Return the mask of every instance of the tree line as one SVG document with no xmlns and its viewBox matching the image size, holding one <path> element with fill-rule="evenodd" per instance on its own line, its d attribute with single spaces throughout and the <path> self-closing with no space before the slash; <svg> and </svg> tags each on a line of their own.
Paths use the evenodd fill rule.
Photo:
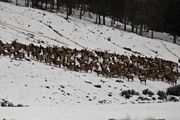
<svg viewBox="0 0 180 120">
<path fill-rule="evenodd" d="M 71 14 L 72 16 L 72 9 L 76 9 L 80 11 L 79 14 L 79 18 L 81 19 L 84 13 L 88 11 L 89 12 L 94 13 L 96 16 L 96 23 L 105 25 L 106 23 L 106 18 L 110 18 L 111 20 L 111 25 L 113 26 L 116 22 L 120 22 L 124 24 L 124 30 L 127 30 L 127 25 L 131 25 L 131 32 L 134 32 L 142 36 L 143 30 L 147 31 L 151 30 L 151 36 L 153 39 L 153 31 L 165 32 L 169 33 L 174 36 L 173 42 L 176 43 L 176 40 L 177 36 L 180 36 L 180 0 L 24 0 L 24 2 L 25 6 L 30 7 L 46 10 L 52 11 L 55 10 L 57 11 L 62 7 L 66 8 L 66 18 L 67 20 Z M 3 1 L 10 2 L 13 0 L 0 0 Z M 18 0 L 16 0 L 16 4 L 18 5 Z"/>
</svg>

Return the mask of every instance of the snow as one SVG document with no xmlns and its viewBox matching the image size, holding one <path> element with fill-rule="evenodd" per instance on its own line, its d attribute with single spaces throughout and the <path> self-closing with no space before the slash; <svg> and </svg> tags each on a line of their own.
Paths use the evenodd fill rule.
<svg viewBox="0 0 180 120">
<path fill-rule="evenodd" d="M 0 116 L 8 120 L 60 120 L 110 120 L 161 120 L 159 119 L 166 120 L 178 120 L 178 118 L 180 118 L 179 112 L 180 108 L 179 109 L 180 104 L 178 103 L 165 103 L 160 104 L 152 104 L 124 105 L 117 106 L 116 104 L 112 105 L 85 106 L 81 105 L 75 106 L 71 106 L 51 107 L 41 107 L 21 108 L 16 108 L 14 109 L 10 108 L 6 108 L 0 109 L 0 113 L 2 113 Z"/>
<path fill-rule="evenodd" d="M 53 66 L 49 66 L 45 64 L 34 61 L 20 61 L 12 60 L 8 58 L 3 58 L 1 57 L 0 61 L 1 65 L 0 74 L 0 80 L 1 78 L 0 84 L 3 85 L 0 89 L 0 94 L 2 98 L 8 99 L 8 101 L 13 101 L 14 104 L 19 104 L 19 103 L 32 106 L 57 106 L 65 104 L 70 104 L 74 105 L 79 104 L 96 104 L 96 105 L 100 104 L 100 101 L 104 101 L 108 104 L 115 103 L 119 104 L 132 103 L 138 103 L 136 100 L 138 96 L 134 96 L 132 99 L 128 100 L 120 95 L 123 90 L 134 89 L 141 94 L 143 89 L 149 89 L 156 94 L 160 90 L 166 90 L 166 88 L 172 86 L 169 84 L 161 81 L 157 82 L 152 81 L 148 80 L 147 85 L 141 84 L 140 85 L 140 81 L 136 77 L 134 82 L 128 82 L 127 79 L 117 78 L 107 78 L 99 76 L 99 78 L 95 73 L 89 74 L 91 73 L 85 73 L 81 72 L 81 73 L 70 71 Z M 101 85 L 101 88 L 97 88 L 93 85 Z M 125 83 L 119 83 L 115 80 L 120 80 Z M 110 92 L 113 96 L 107 96 Z M 157 100 L 152 102 L 158 102 Z"/>
<path fill-rule="evenodd" d="M 126 99 L 120 95 L 123 90 L 133 89 L 141 94 L 139 96 L 146 96 L 142 94 L 142 90 L 149 89 L 156 94 L 160 90 L 166 91 L 166 89 L 173 85 L 160 81 L 147 81 L 147 85 L 141 84 L 136 77 L 134 82 L 128 82 L 127 79 L 119 78 L 106 78 L 101 76 L 97 76 L 96 73 L 89 73 L 69 71 L 63 68 L 59 68 L 53 65 L 49 66 L 44 63 L 40 63 L 32 59 L 29 61 L 25 60 L 17 61 L 12 58 L 0 56 L 0 99 L 4 99 L 15 104 L 20 104 L 27 105 L 30 107 L 18 108 L 0 108 L 0 119 L 15 120 L 33 120 L 55 120 L 59 119 L 70 120 L 95 120 L 99 119 L 104 120 L 113 119 L 117 120 L 124 119 L 159 119 L 176 120 L 180 119 L 178 112 L 180 109 L 180 103 L 170 103 L 166 102 L 162 103 L 157 103 L 164 101 L 156 100 L 151 100 L 149 104 L 138 104 L 141 101 L 136 101 L 138 96 L 134 96 L 130 99 Z M 70 17 L 70 20 L 64 19 L 65 15 L 58 13 L 52 13 L 45 11 L 29 8 L 16 6 L 12 4 L 0 2 L 0 39 L 4 42 L 11 42 L 15 40 L 22 43 L 27 44 L 32 43 L 37 45 L 50 46 L 63 46 L 80 49 L 87 48 L 91 50 L 106 50 L 110 52 L 114 52 L 128 55 L 137 54 L 133 52 L 139 52 L 141 56 L 157 57 L 177 62 L 180 57 L 180 46 L 171 43 L 156 39 L 151 39 L 110 27 L 101 25 L 97 25 L 91 22 L 84 20 L 80 20 L 74 17 Z M 132 51 L 127 51 L 124 47 L 132 49 Z M 120 83 L 116 82 L 116 80 L 120 80 L 124 82 Z M 99 84 L 101 88 L 94 87 Z M 155 95 L 153 96 L 157 98 L 159 96 Z"/>
<path fill-rule="evenodd" d="M 0 12 L 0 32 L 1 30 L 0 40 L 8 42 L 15 40 L 24 43 L 29 43 L 33 42 L 34 43 L 53 46 L 54 45 L 63 46 L 80 49 L 87 48 L 91 50 L 99 49 L 102 50 L 106 50 L 112 52 L 117 52 L 115 53 L 130 55 L 135 53 L 131 52 L 134 51 L 139 52 L 141 55 L 151 57 L 157 57 L 177 62 L 180 57 L 179 55 L 180 47 L 177 45 L 166 42 L 161 40 L 148 38 L 139 36 L 135 34 L 116 29 L 111 27 L 101 25 L 97 25 L 93 23 L 84 20 L 80 20 L 76 18 L 70 17 L 70 20 L 64 19 L 65 15 L 58 13 L 52 13 L 40 10 L 30 8 L 14 6 L 14 5 L 1 2 L 0 7 L 1 11 Z M 125 50 L 124 47 L 131 48 L 132 51 Z M 168 46 L 164 45 L 168 44 Z"/>
</svg>

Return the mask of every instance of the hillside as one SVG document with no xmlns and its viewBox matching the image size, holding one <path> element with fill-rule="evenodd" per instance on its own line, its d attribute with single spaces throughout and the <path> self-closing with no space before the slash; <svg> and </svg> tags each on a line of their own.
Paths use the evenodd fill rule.
<svg viewBox="0 0 180 120">
<path fill-rule="evenodd" d="M 58 107 L 57 110 L 61 112 L 65 116 L 57 116 L 58 112 L 53 114 L 59 118 L 70 119 L 72 116 L 76 116 L 74 119 L 82 119 L 86 116 L 89 116 L 89 119 L 95 119 L 99 118 L 103 119 L 107 119 L 123 117 L 133 116 L 133 119 L 139 118 L 142 119 L 149 117 L 153 117 L 175 119 L 175 115 L 180 118 L 176 113 L 179 108 L 180 108 L 179 103 L 168 103 L 163 100 L 159 100 L 157 93 L 159 90 L 166 91 L 166 89 L 172 85 L 165 82 L 148 80 L 147 85 L 141 84 L 137 77 L 134 82 L 130 82 L 125 78 L 108 78 L 101 76 L 97 76 L 95 72 L 87 73 L 83 71 L 79 72 L 70 71 L 64 68 L 59 68 L 53 65 L 49 65 L 42 63 L 30 58 L 28 61 L 24 59 L 19 61 L 9 57 L 0 55 L 0 60 L 1 65 L 0 74 L 0 100 L 4 99 L 16 105 L 21 104 L 29 106 L 28 109 L 24 108 L 20 109 L 25 112 L 23 117 L 17 111 L 10 108 L 4 110 L 0 108 L 2 116 L 0 114 L 0 119 L 6 118 L 7 119 L 24 119 L 34 114 L 33 107 L 39 107 L 34 111 L 38 110 L 42 112 L 42 114 L 48 111 L 52 111 L 51 108 L 46 108 L 45 110 L 41 110 L 43 107 Z M 113 28 L 105 26 L 98 25 L 84 20 L 80 20 L 72 17 L 68 20 L 64 19 L 63 14 L 57 13 L 52 13 L 30 8 L 20 7 L 7 3 L 0 2 L 0 39 L 1 41 L 10 43 L 15 40 L 20 43 L 27 44 L 33 43 L 34 45 L 66 47 L 71 48 L 106 51 L 113 53 L 123 54 L 130 56 L 131 54 L 150 57 L 156 57 L 175 62 L 177 62 L 180 57 L 180 46 L 157 39 L 151 39 L 139 36 L 138 35 Z M 134 109 L 139 108 L 144 109 L 147 107 L 151 109 L 147 115 L 136 115 L 140 112 L 135 113 L 132 111 L 128 111 L 126 107 L 131 108 L 133 104 L 137 104 Z M 153 106 L 159 105 L 159 112 L 167 107 L 171 110 L 162 111 L 158 117 L 158 112 L 151 115 L 150 113 L 155 109 L 146 104 L 143 106 L 137 103 L 157 103 Z M 121 95 L 122 91 L 131 89 L 133 89 L 141 95 L 137 96 L 135 95 L 128 99 L 127 99 Z M 151 90 L 155 95 L 156 100 L 151 99 L 153 98 L 141 93 L 146 89 Z M 87 109 L 92 109 L 98 112 L 100 114 L 94 117 L 90 117 L 96 113 L 90 110 L 85 112 L 84 116 L 80 117 L 76 117 Z M 121 106 L 127 111 L 123 113 L 128 115 L 126 116 L 119 116 L 117 112 L 122 112 Z M 139 96 L 146 97 L 151 100 L 137 100 Z M 73 115 L 69 116 L 62 110 L 72 109 L 73 110 L 68 112 Z M 38 115 L 34 115 L 31 119 L 44 119 Z M 164 114 L 172 111 L 172 115 L 166 115 Z M 108 109 L 110 109 L 111 115 L 107 114 Z M 102 117 L 104 112 L 108 116 Z M 157 102 L 165 102 L 160 105 Z M 27 114 L 29 110 L 32 114 Z M 7 112 L 9 109 L 12 113 Z M 76 109 L 76 107 L 80 107 L 80 109 Z M 121 104 L 127 104 L 124 106 Z M 75 114 L 72 114 L 75 110 Z M 47 119 L 52 119 L 48 117 Z"/>
<path fill-rule="evenodd" d="M 180 57 L 179 55 L 180 47 L 177 45 L 162 41 L 162 40 L 151 39 L 144 37 L 138 36 L 138 35 L 109 27 L 104 26 L 81 20 L 75 18 L 71 18 L 68 21 L 62 17 L 65 15 L 58 13 L 51 13 L 39 10 L 28 8 L 22 7 L 18 7 L 11 4 L 3 3 L 1 2 L 1 14 L 0 18 L 1 40 L 7 42 L 15 40 L 22 43 L 33 43 L 45 45 L 51 45 L 65 46 L 73 48 L 79 48 L 77 49 L 87 48 L 93 50 L 98 49 L 102 50 L 106 50 L 117 53 L 122 54 L 127 54 L 129 55 L 134 53 L 123 49 L 124 47 L 129 48 L 134 52 L 138 52 L 142 55 L 150 57 L 157 57 L 177 62 Z"/>
</svg>

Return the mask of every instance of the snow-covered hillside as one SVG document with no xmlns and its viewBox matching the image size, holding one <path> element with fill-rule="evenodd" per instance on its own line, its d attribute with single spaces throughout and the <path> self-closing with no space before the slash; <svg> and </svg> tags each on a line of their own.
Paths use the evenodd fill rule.
<svg viewBox="0 0 180 120">
<path fill-rule="evenodd" d="M 159 40 L 150 39 L 145 37 L 142 37 L 132 33 L 124 32 L 124 31 L 100 25 L 96 25 L 96 24 L 74 18 L 70 18 L 68 21 L 62 17 L 65 15 L 58 13 L 51 13 L 43 11 L 30 8 L 20 7 L 14 6 L 14 5 L 1 2 L 0 5 L 0 40 L 8 42 L 15 40 L 22 43 L 34 43 L 48 45 L 52 45 L 65 46 L 73 48 L 80 48 L 78 49 L 87 48 L 93 50 L 98 49 L 102 50 L 106 50 L 117 53 L 122 54 L 133 54 L 132 51 L 137 52 L 144 56 L 153 57 L 158 57 L 176 62 L 177 62 L 180 57 L 179 50 L 180 52 L 180 47 L 177 45 Z M 132 49 L 128 52 L 124 47 Z"/>
<path fill-rule="evenodd" d="M 0 56 L 0 103 L 2 98 L 14 104 L 21 104 L 30 106 L 30 108 L 24 108 L 19 111 L 16 109 L 4 108 L 0 108 L 0 119 L 4 118 L 9 120 L 13 119 L 22 120 L 27 118 L 41 120 L 50 119 L 80 119 L 84 120 L 86 116 L 89 120 L 94 119 L 129 119 L 133 117 L 132 119 L 148 119 L 152 118 L 163 119 L 175 119 L 180 117 L 177 113 L 180 108 L 180 103 L 163 103 L 159 105 L 157 102 L 163 102 L 162 100 L 158 100 L 157 92 L 160 90 L 164 91 L 172 85 L 161 81 L 147 81 L 147 85 L 141 84 L 137 77 L 134 82 L 130 82 L 126 79 L 118 78 L 106 78 L 101 76 L 97 76 L 94 72 L 92 73 L 77 72 L 71 71 L 51 65 L 51 66 L 32 60 L 29 61 L 25 60 L 18 61 L 8 57 Z M 0 40 L 9 43 L 15 40 L 21 43 L 26 44 L 32 43 L 37 45 L 50 46 L 63 46 L 73 48 L 82 49 L 86 48 L 90 50 L 105 50 L 121 54 L 129 55 L 134 54 L 151 57 L 156 57 L 177 62 L 180 57 L 180 46 L 160 40 L 151 39 L 134 34 L 109 27 L 95 24 L 84 20 L 80 20 L 72 17 L 68 20 L 64 19 L 65 15 L 58 13 L 52 13 L 35 9 L 23 7 L 19 7 L 12 4 L 0 2 Z M 135 95 L 129 99 L 127 99 L 121 96 L 121 91 L 133 89 L 141 95 L 137 96 Z M 146 104 L 136 105 L 131 105 L 141 103 L 143 102 L 137 98 L 140 96 L 151 99 L 143 101 L 146 103 L 155 103 L 152 107 Z M 156 99 L 155 100 L 148 96 L 141 93 L 146 89 L 150 89 L 155 95 L 152 96 Z M 54 117 L 42 117 L 43 114 L 53 114 Z M 148 107 L 147 114 L 140 115 L 140 113 L 146 110 L 144 109 Z M 63 114 L 62 116 L 52 110 L 53 108 Z M 152 112 L 158 104 L 159 106 L 156 112 Z M 37 114 L 40 110 L 41 114 L 37 115 Z M 43 109 L 43 107 L 52 107 Z M 138 109 L 142 110 L 135 112 Z M 124 115 L 117 115 L 121 113 Z M 31 108 L 32 107 L 39 107 L 37 108 Z M 28 114 L 29 111 L 32 114 Z M 21 116 L 21 111 L 23 115 Z"/>
<path fill-rule="evenodd" d="M 33 61 L 30 62 L 26 61 L 21 61 L 11 60 L 8 58 L 2 58 L 1 56 L 0 63 L 1 63 L 0 78 L 1 79 L 0 83 L 2 86 L 0 89 L 0 93 L 1 97 L 7 99 L 12 102 L 16 104 L 20 103 L 25 105 L 36 106 L 47 106 L 67 104 L 106 104 L 117 103 L 121 104 L 130 103 L 138 103 L 143 101 L 136 101 L 139 96 L 135 96 L 128 100 L 121 96 L 121 92 L 124 90 L 133 89 L 138 92 L 142 95 L 142 90 L 149 89 L 156 94 L 160 90 L 164 90 L 171 85 L 161 81 L 157 82 L 151 81 L 147 81 L 147 85 L 141 84 L 139 80 L 135 78 L 135 82 L 129 82 L 125 79 L 99 77 L 95 74 L 85 73 L 81 73 L 69 71 L 51 66 L 48 66 L 44 64 Z M 96 87 L 97 85 L 102 87 Z M 152 100 L 151 102 L 157 102 Z M 158 95 L 153 95 L 156 97 Z M 151 101 L 147 101 L 145 102 L 149 102 Z"/>
</svg>

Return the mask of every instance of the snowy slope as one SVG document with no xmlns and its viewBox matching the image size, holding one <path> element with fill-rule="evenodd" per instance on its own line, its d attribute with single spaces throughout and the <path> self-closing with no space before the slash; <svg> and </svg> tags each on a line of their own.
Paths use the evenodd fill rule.
<svg viewBox="0 0 180 120">
<path fill-rule="evenodd" d="M 39 107 L 24 108 L 20 108 L 16 109 L 8 108 L 0 109 L 0 115 L 2 119 L 11 120 L 179 120 L 180 117 L 179 112 L 179 103 L 165 103 L 167 104 L 161 103 L 163 104 L 142 104 L 136 105 L 138 104 L 132 105 L 118 105 L 114 104 L 110 105 L 102 105 L 96 106 L 98 105 L 84 106 L 80 105 L 76 106 L 69 106 L 65 105 L 60 107 L 43 107 L 39 108 Z"/>
<path fill-rule="evenodd" d="M 15 119 L 19 120 L 28 119 L 46 120 L 59 119 L 74 119 L 83 120 L 87 117 L 89 120 L 106 119 L 129 119 L 128 116 L 133 119 L 143 119 L 154 118 L 161 119 L 165 118 L 173 120 L 180 118 L 177 114 L 177 111 L 180 110 L 180 103 L 170 103 L 156 104 L 160 100 L 151 100 L 152 106 L 147 104 L 138 105 L 138 103 L 142 101 L 136 101 L 138 96 L 134 96 L 130 99 L 126 99 L 120 95 L 123 90 L 132 89 L 140 93 L 142 97 L 142 90 L 149 89 L 155 93 L 154 97 L 159 97 L 155 94 L 160 90 L 164 91 L 171 85 L 167 83 L 159 81 L 147 81 L 147 85 L 141 84 L 136 77 L 134 82 L 128 82 L 127 79 L 117 78 L 107 78 L 100 76 L 99 77 L 94 73 L 88 73 L 68 71 L 65 69 L 47 65 L 33 60 L 29 61 L 24 60 L 20 61 L 17 61 L 7 57 L 0 56 L 0 99 L 4 99 L 14 103 L 15 104 L 21 104 L 30 106 L 30 108 L 15 109 L 7 108 L 0 108 L 0 119 L 4 118 L 10 120 Z M 170 43 L 158 40 L 155 40 L 139 36 L 135 34 L 126 32 L 105 26 L 99 26 L 89 22 L 71 17 L 68 21 L 64 19 L 63 14 L 57 13 L 52 13 L 30 8 L 20 7 L 7 3 L 0 2 L 0 39 L 4 42 L 10 42 L 14 40 L 26 44 L 33 43 L 37 45 L 50 46 L 63 46 L 80 49 L 87 48 L 91 50 L 107 50 L 111 52 L 128 55 L 135 54 L 131 51 L 137 52 L 142 56 L 157 57 L 177 62 L 180 57 L 180 46 Z M 147 114 L 140 115 L 140 113 L 146 110 Z M 124 47 L 132 49 L 132 51 L 125 50 Z M 48 117 L 48 113 L 55 117 Z M 124 82 L 116 82 L 120 80 Z M 133 103 L 137 103 L 134 107 Z M 99 89 L 96 85 L 100 86 Z"/>
<path fill-rule="evenodd" d="M 102 100 L 104 104 L 117 103 L 121 104 L 130 103 L 137 103 L 139 102 L 134 100 L 136 100 L 138 96 L 135 96 L 129 100 L 128 100 L 121 96 L 121 93 L 123 90 L 134 89 L 142 95 L 142 90 L 147 88 L 151 90 L 156 94 L 158 90 L 163 90 L 172 85 L 162 82 L 158 82 L 148 81 L 147 85 L 141 84 L 138 79 L 135 79 L 135 82 L 129 82 L 125 79 L 126 80 L 116 78 L 112 79 L 113 78 L 98 77 L 94 72 L 93 74 L 87 73 L 81 73 L 69 71 L 51 66 L 48 66 L 44 64 L 33 61 L 30 62 L 26 61 L 21 61 L 11 60 L 8 58 L 1 58 L 0 61 L 1 65 L 0 76 L 0 83 L 2 86 L 0 89 L 0 93 L 1 97 L 9 100 L 16 104 L 20 104 L 19 103 L 32 106 L 47 106 L 67 104 L 101 104 Z M 101 89 L 96 87 L 93 85 L 101 85 Z M 124 83 L 115 82 L 117 80 L 122 80 Z"/>
<path fill-rule="evenodd" d="M 27 105 L 30 107 L 20 108 L 0 108 L 0 119 L 13 120 L 33 120 L 50 120 L 54 119 L 59 120 L 59 119 L 72 120 L 96 120 L 100 119 L 104 120 L 113 119 L 117 120 L 122 119 L 142 120 L 147 119 L 157 119 L 178 120 L 180 117 L 178 113 L 180 109 L 180 103 L 167 103 L 169 102 L 161 103 L 156 102 L 164 102 L 158 100 L 144 101 L 148 103 L 148 104 L 137 104 L 143 101 L 136 101 L 138 96 L 134 96 L 130 99 L 126 99 L 120 95 L 122 90 L 133 89 L 138 92 L 139 92 L 141 96 L 147 97 L 146 95 L 142 95 L 142 90 L 146 89 L 148 88 L 156 94 L 158 90 L 164 90 L 171 85 L 167 83 L 159 81 L 160 82 L 148 81 L 147 85 L 141 84 L 136 78 L 134 82 L 129 82 L 125 79 L 115 79 L 102 77 L 98 77 L 94 74 L 85 73 L 81 73 L 69 71 L 55 67 L 46 65 L 35 61 L 18 61 L 7 58 L 0 57 L 1 68 L 0 71 L 0 97 L 11 102 L 16 105 L 19 104 Z M 94 85 L 100 85 L 101 89 L 94 86 Z M 123 83 L 118 82 L 115 80 L 122 80 Z M 153 96 L 157 98 L 159 96 L 155 95 Z M 153 103 L 149 104 L 148 102 Z"/>
<path fill-rule="evenodd" d="M 15 5 L 0 2 L 0 40 L 8 42 L 15 40 L 24 43 L 29 43 L 33 42 L 38 44 L 38 43 L 46 45 L 56 45 L 82 49 L 83 48 L 88 48 L 92 50 L 98 49 L 111 51 L 112 52 L 116 52 L 120 54 L 133 54 L 132 52 L 124 49 L 124 47 L 129 48 L 133 51 L 139 52 L 142 55 L 150 57 L 158 57 L 177 62 L 180 57 L 180 46 L 170 43 L 164 42 L 161 40 L 156 40 L 143 37 L 137 35 L 132 33 L 124 32 L 124 31 L 100 25 L 99 26 L 87 21 L 81 20 L 75 18 L 71 18 L 68 21 L 63 18 L 64 15 L 59 13 L 51 13 L 43 11 L 30 8 L 21 7 L 13 6 Z"/>
</svg>

